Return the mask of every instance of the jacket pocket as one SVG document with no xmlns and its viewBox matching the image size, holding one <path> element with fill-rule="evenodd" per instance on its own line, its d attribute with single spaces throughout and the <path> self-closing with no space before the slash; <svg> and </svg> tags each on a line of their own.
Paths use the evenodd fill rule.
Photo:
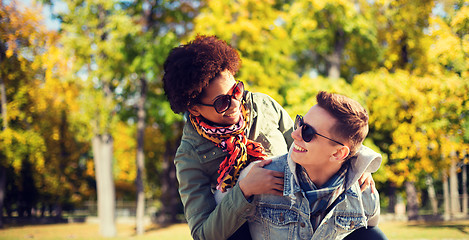
<svg viewBox="0 0 469 240">
<path fill-rule="evenodd" d="M 196 152 L 198 157 L 199 157 L 201 164 L 205 164 L 210 163 L 213 161 L 217 160 L 221 162 L 228 154 L 219 148 L 212 142 L 205 142 L 195 147 Z"/>
<path fill-rule="evenodd" d="M 274 240 L 280 239 L 285 240 L 289 240 L 297 238 L 297 230 L 298 222 L 300 218 L 299 213 L 293 210 L 284 208 L 274 208 L 279 206 L 277 205 L 275 206 L 260 206 L 258 209 L 258 214 L 257 218 L 261 221 L 255 221 L 257 222 L 250 226 L 252 236 L 253 234 L 253 239 Z"/>
<path fill-rule="evenodd" d="M 360 216 L 348 216 L 336 215 L 335 218 L 335 224 L 338 229 L 341 229 L 347 231 L 352 231 L 354 230 L 365 226 L 364 221 L 365 221 L 364 217 Z"/>
<path fill-rule="evenodd" d="M 295 211 L 290 209 L 276 208 L 269 207 L 265 206 L 261 206 L 260 208 L 259 206 L 259 212 L 263 220 L 267 221 L 274 225 L 279 226 L 287 225 L 291 223 L 295 223 L 299 221 L 299 214 Z"/>
</svg>

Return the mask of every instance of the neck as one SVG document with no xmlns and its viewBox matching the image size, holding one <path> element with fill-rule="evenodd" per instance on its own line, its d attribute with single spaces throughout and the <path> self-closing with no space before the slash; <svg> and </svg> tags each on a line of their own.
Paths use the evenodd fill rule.
<svg viewBox="0 0 469 240">
<path fill-rule="evenodd" d="M 309 177 L 314 184 L 319 188 L 320 188 L 335 174 L 340 170 L 341 166 L 340 164 L 334 164 L 330 163 L 326 166 L 319 166 L 321 167 L 315 166 L 310 166 L 306 165 L 306 166 L 302 165 L 305 169 Z"/>
</svg>

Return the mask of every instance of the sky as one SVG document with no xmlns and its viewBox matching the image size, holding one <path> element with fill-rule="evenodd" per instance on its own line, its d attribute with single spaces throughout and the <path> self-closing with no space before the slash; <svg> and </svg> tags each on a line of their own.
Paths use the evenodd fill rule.
<svg viewBox="0 0 469 240">
<path fill-rule="evenodd" d="M 56 20 L 58 19 L 53 19 L 53 18 L 52 14 L 55 13 L 62 12 L 66 9 L 66 5 L 62 2 L 57 0 L 51 0 L 54 4 L 52 7 L 47 5 L 43 6 L 43 12 L 45 23 L 48 29 L 53 30 L 58 30 L 60 26 L 60 21 Z M 34 2 L 38 2 L 39 1 L 31 0 L 17 0 L 18 4 L 19 3 L 18 7 L 25 6 L 30 8 L 32 7 Z M 11 2 L 7 0 L 6 3 Z"/>
</svg>

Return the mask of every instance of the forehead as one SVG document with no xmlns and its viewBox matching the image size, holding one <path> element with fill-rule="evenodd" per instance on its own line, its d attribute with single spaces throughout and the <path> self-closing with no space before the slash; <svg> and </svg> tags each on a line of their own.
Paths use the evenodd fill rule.
<svg viewBox="0 0 469 240">
<path fill-rule="evenodd" d="M 222 72 L 221 72 L 218 77 L 211 81 L 207 88 L 204 89 L 204 91 L 202 99 L 204 99 L 210 101 L 221 95 L 229 94 L 228 93 L 236 82 L 233 75 L 227 70 L 226 70 Z"/>
<path fill-rule="evenodd" d="M 336 124 L 337 120 L 328 112 L 317 104 L 310 108 L 310 110 L 305 114 L 304 118 L 304 122 L 310 125 L 315 128 L 315 130 L 319 132 L 320 133 L 329 133 L 333 126 Z"/>
</svg>

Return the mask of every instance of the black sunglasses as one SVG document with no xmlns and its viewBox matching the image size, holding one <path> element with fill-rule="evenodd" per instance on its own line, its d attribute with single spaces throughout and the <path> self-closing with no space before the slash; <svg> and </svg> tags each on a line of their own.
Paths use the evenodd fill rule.
<svg viewBox="0 0 469 240">
<path fill-rule="evenodd" d="M 206 104 L 199 102 L 199 105 L 208 106 L 214 107 L 217 113 L 221 114 L 228 110 L 230 108 L 231 104 L 231 99 L 234 98 L 238 100 L 241 100 L 243 96 L 244 92 L 244 86 L 243 82 L 239 81 L 233 88 L 232 94 L 222 95 L 218 96 L 213 103 L 214 104 Z"/>
<path fill-rule="evenodd" d="M 299 115 L 297 115 L 295 121 L 294 128 L 295 130 L 301 127 L 302 128 L 301 131 L 302 137 L 305 142 L 309 142 L 313 139 L 315 135 L 318 135 L 329 140 L 341 145 L 344 146 L 344 144 L 318 133 L 313 127 L 303 121 L 303 116 Z"/>
</svg>

